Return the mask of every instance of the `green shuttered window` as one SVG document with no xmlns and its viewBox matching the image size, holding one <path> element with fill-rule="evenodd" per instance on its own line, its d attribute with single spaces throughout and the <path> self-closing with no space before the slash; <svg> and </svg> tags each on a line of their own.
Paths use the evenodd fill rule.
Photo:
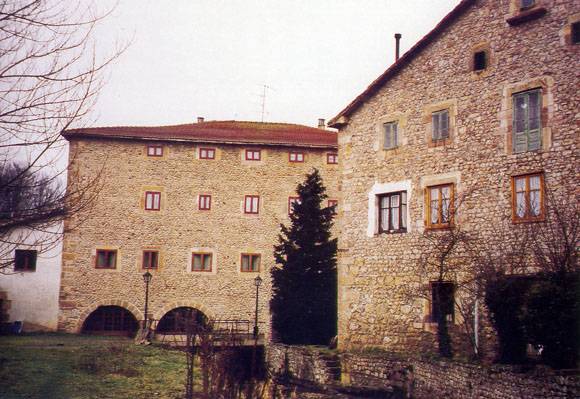
<svg viewBox="0 0 580 399">
<path fill-rule="evenodd" d="M 537 89 L 514 94 L 513 97 L 513 149 L 514 153 L 539 150 L 541 147 L 541 89 Z"/>
<path fill-rule="evenodd" d="M 440 111 L 434 112 L 432 114 L 432 141 L 448 139 L 449 135 L 449 110 L 445 109 Z"/>
</svg>

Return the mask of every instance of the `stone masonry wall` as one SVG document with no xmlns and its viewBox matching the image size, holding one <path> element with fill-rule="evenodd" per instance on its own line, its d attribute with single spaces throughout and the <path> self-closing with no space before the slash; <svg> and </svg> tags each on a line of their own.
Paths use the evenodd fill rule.
<svg viewBox="0 0 580 399">
<path fill-rule="evenodd" d="M 93 209 L 66 222 L 69 229 L 82 219 L 82 224 L 66 234 L 64 239 L 62 281 L 60 300 L 59 330 L 79 332 L 86 317 L 100 305 L 120 305 L 131 311 L 138 320 L 143 320 L 144 288 L 142 263 L 142 250 L 155 249 L 160 251 L 160 269 L 153 272 L 149 295 L 149 317 L 160 319 L 167 311 L 182 306 L 190 306 L 200 310 L 212 319 L 233 319 L 254 320 L 255 292 L 254 279 L 259 273 L 264 281 L 260 288 L 259 317 L 262 332 L 268 334 L 270 322 L 268 303 L 271 291 L 269 272 L 274 263 L 272 246 L 276 243 L 280 223 L 288 223 L 288 197 L 295 195 L 295 188 L 314 166 L 320 170 L 330 199 L 338 199 L 337 165 L 327 164 L 326 154 L 336 149 L 303 149 L 306 155 L 305 163 L 290 163 L 288 153 L 291 148 L 262 146 L 212 145 L 199 145 L 183 142 L 160 142 L 164 147 L 163 157 L 146 157 L 147 142 L 134 140 L 73 139 L 70 144 L 72 171 L 78 171 L 81 179 L 90 180 L 102 170 L 103 186 Z M 117 268 L 113 270 L 94 269 L 95 255 L 98 248 L 118 250 Z M 212 252 L 213 263 L 211 272 L 191 272 L 191 251 Z M 241 253 L 261 253 L 260 273 L 239 271 Z M 147 190 L 162 191 L 160 211 L 144 211 L 144 197 Z M 260 195 L 260 211 L 258 215 L 243 214 L 244 195 Z M 261 148 L 261 161 L 251 163 L 242 159 L 245 148 Z M 198 147 L 217 147 L 216 160 L 198 159 Z M 199 194 L 212 194 L 211 211 L 198 210 Z"/>
<path fill-rule="evenodd" d="M 518 225 L 512 223 L 511 177 L 528 173 L 543 172 L 546 187 L 558 198 L 575 198 L 577 188 L 580 128 L 578 122 L 580 76 L 577 72 L 580 46 L 569 42 L 570 22 L 576 20 L 580 12 L 579 1 L 541 0 L 536 7 L 546 7 L 547 14 L 511 27 L 505 20 L 518 14 L 509 0 L 478 0 L 351 114 L 339 133 L 339 152 L 341 156 L 342 211 L 340 220 L 339 261 L 339 344 L 343 349 L 377 346 L 396 351 L 434 351 L 435 325 L 429 320 L 430 302 L 419 295 L 408 297 L 409 288 L 421 293 L 428 292 L 430 276 L 422 275 L 418 268 L 426 215 L 425 190 L 428 186 L 446 183 L 454 183 L 457 198 L 465 197 L 454 222 L 465 231 L 477 232 L 483 239 L 496 236 L 499 230 L 518 235 Z M 512 93 L 537 88 L 542 92 L 542 142 L 540 150 L 514 154 L 511 147 Z M 405 233 L 377 234 L 377 194 L 406 190 L 408 197 L 408 227 Z M 450 113 L 450 138 L 439 146 L 431 142 L 431 112 L 447 108 Z M 399 146 L 385 151 L 382 144 L 383 124 L 390 121 L 399 121 Z M 489 66 L 482 72 L 472 72 L 474 50 L 488 49 Z M 461 319 L 456 313 L 456 327 L 460 327 Z"/>
</svg>

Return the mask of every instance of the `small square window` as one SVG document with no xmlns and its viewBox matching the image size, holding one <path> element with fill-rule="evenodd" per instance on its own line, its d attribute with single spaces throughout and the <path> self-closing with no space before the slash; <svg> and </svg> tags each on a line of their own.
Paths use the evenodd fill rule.
<svg viewBox="0 0 580 399">
<path fill-rule="evenodd" d="M 434 281 L 430 283 L 431 289 L 431 311 L 430 318 L 432 322 L 437 322 L 441 314 L 447 321 L 452 322 L 454 321 L 455 293 L 455 285 L 453 282 L 445 281 Z"/>
<path fill-rule="evenodd" d="M 199 158 L 202 159 L 207 159 L 211 160 L 215 159 L 215 148 L 200 148 L 199 151 Z"/>
<path fill-rule="evenodd" d="M 199 195 L 199 201 L 198 206 L 199 210 L 211 210 L 211 195 Z"/>
<path fill-rule="evenodd" d="M 294 204 L 299 204 L 300 202 L 300 198 L 298 197 L 289 197 L 288 200 L 288 214 L 292 214 L 294 209 Z"/>
<path fill-rule="evenodd" d="M 147 148 L 147 155 L 151 157 L 159 157 L 163 156 L 163 146 L 159 145 L 148 145 Z"/>
<path fill-rule="evenodd" d="M 580 43 L 580 21 L 579 21 L 571 24 L 571 40 L 573 44 L 577 44 Z"/>
<path fill-rule="evenodd" d="M 192 253 L 192 271 L 207 272 L 212 272 L 212 253 Z"/>
<path fill-rule="evenodd" d="M 536 1 L 534 0 L 520 0 L 520 9 L 524 10 L 525 9 L 530 8 L 534 6 Z"/>
<path fill-rule="evenodd" d="M 154 270 L 158 269 L 159 259 L 159 253 L 158 251 L 154 251 L 146 250 L 148 251 L 143 251 L 143 257 L 142 268 L 145 269 L 149 270 L 150 269 Z"/>
<path fill-rule="evenodd" d="M 260 270 L 260 262 L 261 256 L 258 254 L 242 254 L 241 257 L 241 271 L 244 272 L 259 272 Z"/>
<path fill-rule="evenodd" d="M 514 222 L 520 222 L 542 220 L 544 216 L 544 178 L 542 173 L 531 174 L 512 177 L 512 218 Z"/>
<path fill-rule="evenodd" d="M 248 161 L 260 161 L 261 159 L 261 150 L 254 150 L 246 149 L 245 152 L 245 159 Z"/>
<path fill-rule="evenodd" d="M 453 222 L 453 216 L 454 184 L 444 184 L 442 185 L 427 187 L 426 192 L 427 220 L 427 228 L 443 228 L 450 227 Z"/>
<path fill-rule="evenodd" d="M 153 210 L 160 211 L 160 206 L 161 194 L 162 193 L 158 192 L 147 191 L 145 197 L 145 210 Z"/>
<path fill-rule="evenodd" d="M 473 70 L 476 71 L 481 71 L 487 68 L 487 53 L 484 51 L 479 51 L 474 53 L 473 58 Z"/>
<path fill-rule="evenodd" d="M 438 111 L 432 113 L 432 140 L 434 141 L 447 139 L 449 136 L 449 109 Z"/>
<path fill-rule="evenodd" d="M 338 154 L 334 153 L 328 153 L 327 156 L 327 164 L 338 164 Z"/>
<path fill-rule="evenodd" d="M 304 153 L 302 152 L 290 152 L 289 155 L 289 161 L 291 162 L 295 162 L 300 163 L 304 162 Z"/>
<path fill-rule="evenodd" d="M 14 271 L 27 272 L 33 272 L 36 270 L 37 252 L 36 250 L 19 250 L 15 250 Z"/>
<path fill-rule="evenodd" d="M 248 214 L 258 214 L 259 212 L 259 208 L 260 198 L 259 196 L 247 195 L 249 196 L 245 196 L 244 207 L 244 212 Z"/>
<path fill-rule="evenodd" d="M 116 267 L 117 254 L 117 250 L 106 250 L 98 249 L 96 252 L 95 268 L 104 269 L 115 269 Z"/>
<path fill-rule="evenodd" d="M 398 122 L 389 122 L 384 124 L 384 140 L 383 149 L 389 149 L 396 148 L 398 144 Z"/>
</svg>

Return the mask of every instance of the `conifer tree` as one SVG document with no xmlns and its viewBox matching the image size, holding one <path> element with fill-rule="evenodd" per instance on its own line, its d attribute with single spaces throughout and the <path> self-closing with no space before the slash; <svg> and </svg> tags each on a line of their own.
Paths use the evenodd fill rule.
<svg viewBox="0 0 580 399">
<path fill-rule="evenodd" d="M 336 262 L 337 240 L 331 238 L 331 229 L 335 212 L 334 207 L 325 207 L 322 202 L 328 197 L 318 170 L 314 169 L 297 188 L 298 201 L 293 204 L 289 227 L 282 225 L 279 237 L 279 244 L 275 246 L 274 256 L 277 264 L 272 270 L 273 295 L 271 301 L 271 308 L 273 316 L 273 327 L 284 344 L 311 344 L 326 345 L 336 334 L 337 304 L 337 279 Z"/>
</svg>

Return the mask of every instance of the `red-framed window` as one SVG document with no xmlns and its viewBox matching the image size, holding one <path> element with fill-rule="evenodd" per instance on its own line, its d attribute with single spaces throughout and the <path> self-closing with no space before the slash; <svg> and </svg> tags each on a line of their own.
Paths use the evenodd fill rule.
<svg viewBox="0 0 580 399">
<path fill-rule="evenodd" d="M 328 153 L 327 156 L 327 164 L 338 164 L 338 154 L 336 153 Z"/>
<path fill-rule="evenodd" d="M 304 162 L 305 159 L 304 152 L 298 152 L 292 151 L 290 152 L 289 153 L 289 161 L 295 163 L 300 163 Z"/>
<path fill-rule="evenodd" d="M 116 269 L 117 257 L 117 250 L 113 250 L 97 249 L 96 253 L 95 264 L 95 268 L 100 269 Z"/>
<path fill-rule="evenodd" d="M 147 155 L 151 157 L 159 157 L 163 156 L 163 146 L 161 145 L 148 145 L 147 148 Z"/>
<path fill-rule="evenodd" d="M 294 204 L 296 204 L 300 203 L 300 198 L 295 196 L 290 196 L 288 199 L 288 214 L 292 214 L 293 212 L 293 208 Z"/>
<path fill-rule="evenodd" d="M 250 161 L 260 161 L 261 159 L 261 150 L 257 149 L 246 149 L 245 152 L 245 160 Z"/>
<path fill-rule="evenodd" d="M 427 211 L 427 228 L 446 228 L 451 226 L 453 222 L 453 218 L 454 184 L 443 184 L 441 185 L 427 187 L 426 191 Z"/>
<path fill-rule="evenodd" d="M 199 158 L 202 159 L 207 159 L 211 160 L 215 159 L 215 152 L 216 152 L 215 148 L 200 148 L 199 151 Z"/>
<path fill-rule="evenodd" d="M 156 211 L 160 210 L 161 194 L 160 192 L 148 191 L 145 194 L 145 210 L 156 210 Z"/>
<path fill-rule="evenodd" d="M 201 272 L 212 272 L 212 253 L 197 252 L 193 252 L 192 255 L 192 271 Z"/>
<path fill-rule="evenodd" d="M 145 269 L 150 270 L 154 270 L 158 269 L 159 263 L 159 251 L 153 250 L 144 250 L 143 253 L 142 268 Z"/>
<path fill-rule="evenodd" d="M 14 271 L 27 272 L 33 272 L 36 270 L 37 252 L 36 250 L 20 250 L 15 250 Z"/>
<path fill-rule="evenodd" d="M 260 198 L 259 196 L 251 195 L 247 195 L 246 197 L 245 195 L 244 206 L 244 213 L 251 214 L 258 214 L 259 212 Z"/>
<path fill-rule="evenodd" d="M 516 176 L 512 176 L 512 220 L 515 222 L 524 222 L 544 220 L 544 177 L 543 172 Z"/>
<path fill-rule="evenodd" d="M 207 195 L 203 194 L 205 195 L 199 195 L 199 199 L 198 204 L 199 210 L 211 210 L 211 195 Z"/>
<path fill-rule="evenodd" d="M 243 253 L 241 256 L 241 272 L 259 272 L 260 270 L 261 254 Z"/>
</svg>

